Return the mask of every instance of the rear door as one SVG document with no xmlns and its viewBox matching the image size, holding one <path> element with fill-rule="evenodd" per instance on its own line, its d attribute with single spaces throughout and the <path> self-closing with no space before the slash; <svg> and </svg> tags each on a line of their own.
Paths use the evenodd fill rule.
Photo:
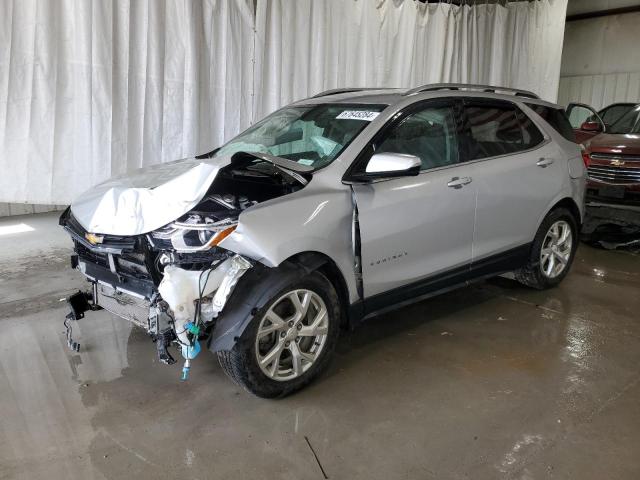
<svg viewBox="0 0 640 480">
<path fill-rule="evenodd" d="M 476 219 L 473 246 L 473 262 L 490 261 L 493 255 L 496 261 L 508 261 L 507 251 L 515 256 L 528 252 L 527 245 L 533 240 L 539 221 L 563 187 L 563 183 L 567 176 L 566 162 L 562 162 L 562 153 L 556 145 L 546 139 L 543 134 L 516 104 L 507 101 L 483 99 L 470 99 L 465 101 L 466 139 L 465 159 L 474 169 L 468 174 L 473 177 L 477 195 Z"/>
<path fill-rule="evenodd" d="M 440 99 L 421 103 L 415 106 L 384 128 L 363 153 L 357 163 L 364 166 L 374 153 L 400 153 L 418 156 L 423 163 L 420 175 L 353 185 L 359 216 L 364 293 L 365 299 L 376 297 L 381 300 L 370 308 L 374 309 L 421 294 L 437 288 L 444 274 L 452 281 L 468 272 L 471 259 L 475 206 L 475 186 L 469 174 L 470 165 L 459 163 L 457 118 L 461 107 L 452 101 Z"/>
</svg>

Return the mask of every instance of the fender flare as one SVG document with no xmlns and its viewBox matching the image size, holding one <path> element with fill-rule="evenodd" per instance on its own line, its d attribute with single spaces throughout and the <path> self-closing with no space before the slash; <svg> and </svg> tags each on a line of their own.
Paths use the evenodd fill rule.
<svg viewBox="0 0 640 480">
<path fill-rule="evenodd" d="M 255 315 L 259 311 L 280 291 L 290 284 L 303 278 L 320 267 L 326 261 L 313 255 L 302 255 L 295 261 L 288 260 L 273 268 L 258 264 L 241 277 L 234 289 L 215 325 L 207 342 L 207 347 L 213 352 L 231 350 Z"/>
</svg>

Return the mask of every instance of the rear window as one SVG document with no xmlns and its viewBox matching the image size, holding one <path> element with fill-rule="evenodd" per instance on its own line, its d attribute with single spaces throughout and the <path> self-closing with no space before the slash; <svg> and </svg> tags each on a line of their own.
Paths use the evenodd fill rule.
<svg viewBox="0 0 640 480">
<path fill-rule="evenodd" d="M 517 109 L 517 115 L 520 122 L 523 134 L 524 146 L 525 149 L 531 148 L 541 143 L 544 139 L 543 135 L 533 121 L 519 109 Z"/>
<path fill-rule="evenodd" d="M 468 141 L 468 156 L 470 160 L 510 154 L 529 149 L 542 142 L 543 136 L 530 119 L 514 105 L 507 102 L 503 103 L 476 105 L 472 104 L 465 107 L 466 115 L 468 122 L 470 137 Z"/>
<path fill-rule="evenodd" d="M 537 104 L 533 104 L 527 103 L 526 105 L 533 110 L 540 116 L 553 128 L 566 139 L 572 142 L 576 142 L 575 134 L 567 117 L 564 110 Z"/>
</svg>

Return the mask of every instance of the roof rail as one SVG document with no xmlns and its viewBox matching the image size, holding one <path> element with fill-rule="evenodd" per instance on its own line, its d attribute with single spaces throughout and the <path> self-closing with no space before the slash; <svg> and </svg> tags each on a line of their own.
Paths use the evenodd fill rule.
<svg viewBox="0 0 640 480">
<path fill-rule="evenodd" d="M 404 96 L 413 95 L 418 93 L 442 90 L 473 90 L 494 93 L 499 93 L 503 92 L 507 93 L 511 93 L 518 96 L 536 99 L 539 99 L 539 96 L 532 92 L 525 90 L 499 86 L 456 83 L 441 83 L 437 84 L 428 84 L 411 89 L 404 93 Z"/>
<path fill-rule="evenodd" d="M 366 88 L 356 87 L 349 87 L 345 88 L 339 88 L 323 91 L 311 97 L 312 98 L 316 98 L 333 95 L 363 91 L 368 90 L 374 90 L 377 88 L 370 87 Z"/>
</svg>

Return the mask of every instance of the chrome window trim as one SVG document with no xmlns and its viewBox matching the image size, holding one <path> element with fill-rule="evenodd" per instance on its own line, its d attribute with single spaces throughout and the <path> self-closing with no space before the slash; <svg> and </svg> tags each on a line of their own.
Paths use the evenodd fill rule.
<svg viewBox="0 0 640 480">
<path fill-rule="evenodd" d="M 425 174 L 447 170 L 453 168 L 461 167 L 470 164 L 474 164 L 487 161 L 505 158 L 506 157 L 532 152 L 552 142 L 546 137 L 545 140 L 536 146 L 529 149 L 520 151 L 513 153 L 490 157 L 460 162 L 454 164 L 422 170 L 415 177 Z M 378 183 L 395 180 L 403 178 L 415 178 L 413 177 L 389 177 L 387 178 L 383 178 L 371 179 L 370 184 Z M 343 183 L 349 184 L 353 182 L 347 181 Z"/>
<path fill-rule="evenodd" d="M 372 136 L 368 141 L 366 145 L 355 158 L 342 179 L 342 183 L 347 184 L 353 183 L 345 178 L 349 171 L 372 142 L 377 134 L 406 113 L 411 114 L 407 110 L 411 109 L 417 105 L 440 101 L 451 101 L 453 107 L 456 101 L 461 101 L 463 110 L 465 105 L 464 102 L 468 97 L 474 100 L 485 100 L 489 101 L 496 100 L 502 103 L 508 103 L 517 109 L 533 123 L 543 136 L 543 141 L 530 148 L 500 155 L 470 160 L 461 160 L 459 155 L 457 162 L 452 164 L 420 170 L 417 176 L 436 171 L 440 171 L 468 164 L 473 164 L 531 152 L 543 147 L 552 142 L 551 138 L 544 127 L 542 126 L 523 109 L 521 105 L 526 105 L 523 100 L 520 102 L 509 99 L 495 99 L 491 97 L 476 97 L 454 96 L 445 95 L 432 98 L 424 99 L 420 99 L 402 108 L 388 118 L 385 122 Z M 389 177 L 387 178 L 372 178 L 369 183 L 378 183 L 404 177 Z M 458 123 L 460 118 L 455 118 Z"/>
</svg>

